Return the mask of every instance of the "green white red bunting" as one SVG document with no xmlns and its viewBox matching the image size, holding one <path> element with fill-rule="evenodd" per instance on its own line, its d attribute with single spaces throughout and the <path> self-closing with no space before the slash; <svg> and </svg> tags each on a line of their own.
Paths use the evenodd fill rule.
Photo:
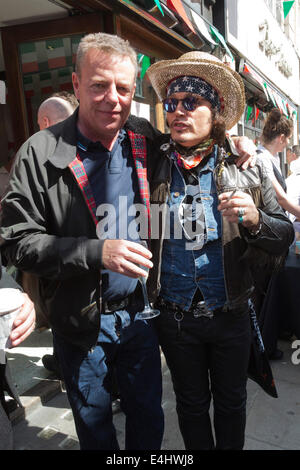
<svg viewBox="0 0 300 470">
<path fill-rule="evenodd" d="M 220 32 L 212 25 L 209 27 L 211 28 L 211 32 L 213 36 L 217 41 L 219 43 L 223 46 L 227 53 L 230 57 L 233 62 L 234 60 L 233 55 L 228 47 L 224 38 Z"/>
<path fill-rule="evenodd" d="M 250 117 L 253 110 L 253 109 L 252 107 L 248 105 L 247 107 L 247 111 L 246 122 L 247 123 Z"/>
<path fill-rule="evenodd" d="M 210 31 L 206 23 L 202 18 L 202 17 L 195 12 L 191 9 L 191 12 L 192 18 L 196 26 L 201 34 L 212 44 L 216 46 L 217 44 L 217 42 L 213 39 Z"/>
<path fill-rule="evenodd" d="M 291 1 L 283 1 L 283 6 L 284 18 L 286 18 L 290 11 L 292 7 L 295 2 L 295 0 Z"/>
<path fill-rule="evenodd" d="M 170 9 L 174 11 L 175 10 L 183 20 L 191 31 L 195 34 L 197 34 L 193 26 L 193 25 L 188 17 L 183 4 L 181 1 L 182 0 L 167 0 L 167 5 Z"/>
<path fill-rule="evenodd" d="M 141 68 L 140 77 L 141 81 L 143 79 L 145 75 L 147 70 L 151 64 L 150 59 L 149 57 L 143 54 L 138 54 L 138 63 Z"/>
</svg>

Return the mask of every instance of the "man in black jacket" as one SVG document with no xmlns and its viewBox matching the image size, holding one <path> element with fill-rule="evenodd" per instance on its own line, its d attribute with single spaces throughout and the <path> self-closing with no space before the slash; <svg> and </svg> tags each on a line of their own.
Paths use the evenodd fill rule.
<svg viewBox="0 0 300 470">
<path fill-rule="evenodd" d="M 122 204 L 125 197 L 128 207 L 136 204 L 145 207 L 143 216 L 147 221 L 147 206 L 149 202 L 146 181 L 146 160 L 157 132 L 145 121 L 143 135 L 138 133 L 142 128 L 139 119 L 128 119 L 134 90 L 137 67 L 135 51 L 122 39 L 104 34 L 87 35 L 81 42 L 78 51 L 76 71 L 73 75 L 74 91 L 81 105 L 70 118 L 31 137 L 20 149 L 10 180 L 9 188 L 2 202 L 2 248 L 7 260 L 19 269 L 38 276 L 39 284 L 35 299 L 48 313 L 57 352 L 82 449 L 115 450 L 119 448 L 112 420 L 110 393 L 113 369 L 116 369 L 123 410 L 126 415 L 126 449 L 159 449 L 162 441 L 163 423 L 160 355 L 157 338 L 151 322 L 135 321 L 135 313 L 144 307 L 138 288 L 138 276 L 146 276 L 139 264 L 151 269 L 151 253 L 139 243 L 139 237 L 129 233 L 122 234 L 119 222 L 124 211 Z M 97 225 L 102 218 L 97 210 L 103 203 L 116 210 L 115 233 L 114 239 L 98 239 Z M 136 224 L 132 216 L 127 223 Z"/>
</svg>

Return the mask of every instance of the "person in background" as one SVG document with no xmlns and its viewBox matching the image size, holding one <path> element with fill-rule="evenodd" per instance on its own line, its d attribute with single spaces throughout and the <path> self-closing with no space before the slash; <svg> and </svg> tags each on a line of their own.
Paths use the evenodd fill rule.
<svg viewBox="0 0 300 470">
<path fill-rule="evenodd" d="M 157 94 L 162 101 L 171 135 L 160 147 L 161 152 L 150 187 L 153 216 L 155 204 L 162 208 L 160 231 L 156 232 L 157 241 L 151 240 L 154 268 L 149 272 L 148 289 L 153 299 L 160 294 L 155 304 L 161 313 L 155 320 L 161 346 L 171 373 L 175 393 L 179 426 L 187 450 L 230 450 L 243 448 L 246 419 L 246 388 L 251 338 L 250 318 L 255 314 L 250 299 L 253 288 L 252 266 L 256 264 L 271 269 L 273 257 L 279 260 L 292 241 L 293 235 L 292 225 L 278 204 L 270 181 L 260 163 L 247 170 L 237 169 L 232 151 L 225 146 L 225 129 L 230 129 L 238 122 L 245 108 L 244 86 L 240 76 L 214 56 L 203 52 L 192 51 L 175 60 L 158 61 L 148 69 L 148 76 Z M 209 412 L 212 394 L 214 409 L 214 434 Z"/>
<path fill-rule="evenodd" d="M 5 351 L 0 350 L 0 450 L 13 450 L 13 435 L 12 426 L 9 417 L 9 411 L 8 404 L 5 398 L 5 392 L 11 396 L 19 406 L 22 406 L 18 393 L 9 369 L 9 365 L 6 358 Z M 12 347 L 19 346 L 31 333 L 35 327 L 35 311 L 34 306 L 27 294 L 23 293 L 24 303 L 19 313 L 16 317 L 13 326 L 12 332 L 10 336 Z M 2 277 L 1 258 L 0 256 L 0 288 L 7 287 L 7 280 L 5 279 L 8 275 L 4 272 Z M 10 279 L 10 284 L 15 282 L 11 279 Z M 15 287 L 19 287 L 17 283 Z"/>
<path fill-rule="evenodd" d="M 41 104 L 38 110 L 37 121 L 38 121 L 39 129 L 43 130 L 64 120 L 70 116 L 74 112 L 78 105 L 78 102 L 74 94 L 73 94 L 64 91 L 60 92 L 56 92 L 44 101 Z"/>
<path fill-rule="evenodd" d="M 283 151 L 289 145 L 289 141 L 292 136 L 293 126 L 293 121 L 284 116 L 278 109 L 274 108 L 268 115 L 262 131 L 261 142 L 257 152 L 273 184 L 279 204 L 286 212 L 292 214 L 297 220 L 300 216 L 300 207 L 290 196 L 287 192 L 287 188 L 284 176 L 282 174 L 280 164 L 280 159 L 278 153 Z M 276 288 L 277 273 L 272 276 L 266 276 L 264 272 L 258 272 L 257 277 L 264 277 L 260 281 L 260 288 L 255 291 L 255 300 L 259 314 L 259 319 L 262 335 L 269 358 L 273 360 L 280 360 L 283 356 L 283 352 L 277 348 L 277 341 L 279 333 L 279 317 L 271 314 L 268 307 L 273 288 Z M 289 160 L 294 157 L 289 156 Z M 292 155 L 294 154 L 292 147 Z"/>
<path fill-rule="evenodd" d="M 287 197 L 292 201 L 294 205 L 298 205 L 300 208 L 300 145 L 294 145 L 292 149 L 295 156 L 295 159 L 292 160 L 290 164 L 290 175 L 285 179 L 287 190 Z M 295 232 L 300 232 L 300 219 L 293 214 L 289 214 L 290 219 L 294 225 Z"/>
<path fill-rule="evenodd" d="M 286 193 L 286 189 L 285 180 L 282 174 L 280 166 L 280 159 L 278 153 L 283 151 L 289 145 L 289 140 L 292 136 L 293 126 L 293 121 L 285 117 L 278 109 L 274 108 L 269 114 L 264 125 L 261 137 L 261 143 L 258 147 L 258 152 L 259 156 L 262 160 L 263 164 L 266 169 L 267 173 L 273 184 L 276 194 L 279 203 L 284 210 L 300 218 L 300 207 L 294 204 L 288 197 Z"/>
<path fill-rule="evenodd" d="M 64 120 L 70 116 L 75 110 L 79 104 L 74 94 L 66 91 L 54 92 L 50 97 L 43 101 L 39 107 L 37 115 L 37 119 L 40 130 L 43 130 Z M 21 273 L 21 284 L 25 292 L 27 292 L 32 300 L 36 300 L 33 297 L 38 285 L 38 278 L 32 274 L 25 272 Z M 57 378 L 61 379 L 62 377 L 57 356 L 54 349 L 53 354 L 47 354 L 42 357 L 43 364 L 46 369 L 54 373 Z M 37 328 L 49 328 L 50 326 L 42 306 L 37 299 L 35 304 L 36 306 Z"/>
</svg>

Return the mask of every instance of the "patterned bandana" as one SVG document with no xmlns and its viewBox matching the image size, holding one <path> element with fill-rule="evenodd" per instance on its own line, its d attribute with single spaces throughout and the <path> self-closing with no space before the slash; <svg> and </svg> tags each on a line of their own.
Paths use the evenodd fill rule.
<svg viewBox="0 0 300 470">
<path fill-rule="evenodd" d="M 201 143 L 197 148 L 190 149 L 186 153 L 183 148 L 177 144 L 175 144 L 175 149 L 177 157 L 177 162 L 178 166 L 184 167 L 185 169 L 189 170 L 196 167 L 204 158 L 212 152 L 215 143 L 213 139 L 209 139 Z"/>
<path fill-rule="evenodd" d="M 211 103 L 212 107 L 217 109 L 220 113 L 221 105 L 220 98 L 217 92 L 209 83 L 202 79 L 198 77 L 190 76 L 180 76 L 171 81 L 168 85 L 167 90 L 167 97 L 168 97 L 175 93 L 182 92 L 186 92 L 200 95 L 209 102 Z"/>
</svg>

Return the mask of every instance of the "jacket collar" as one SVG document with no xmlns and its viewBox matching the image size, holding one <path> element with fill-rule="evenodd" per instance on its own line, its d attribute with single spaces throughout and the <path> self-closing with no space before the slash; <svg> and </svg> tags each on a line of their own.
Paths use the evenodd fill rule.
<svg viewBox="0 0 300 470">
<path fill-rule="evenodd" d="M 77 133 L 78 107 L 71 116 L 64 121 L 48 128 L 45 132 L 51 132 L 56 138 L 57 142 L 55 150 L 53 154 L 49 156 L 49 161 L 56 167 L 62 169 L 66 168 L 76 157 L 77 153 Z M 129 117 L 124 127 L 126 130 L 130 129 L 135 133 L 136 121 L 135 116 L 129 116 Z"/>
<path fill-rule="evenodd" d="M 57 142 L 55 150 L 53 154 L 49 156 L 49 161 L 56 167 L 61 169 L 65 168 L 75 159 L 77 152 L 77 127 L 78 109 L 76 109 L 74 113 L 68 118 L 64 121 L 48 128 L 46 131 L 52 133 L 56 138 Z"/>
</svg>

